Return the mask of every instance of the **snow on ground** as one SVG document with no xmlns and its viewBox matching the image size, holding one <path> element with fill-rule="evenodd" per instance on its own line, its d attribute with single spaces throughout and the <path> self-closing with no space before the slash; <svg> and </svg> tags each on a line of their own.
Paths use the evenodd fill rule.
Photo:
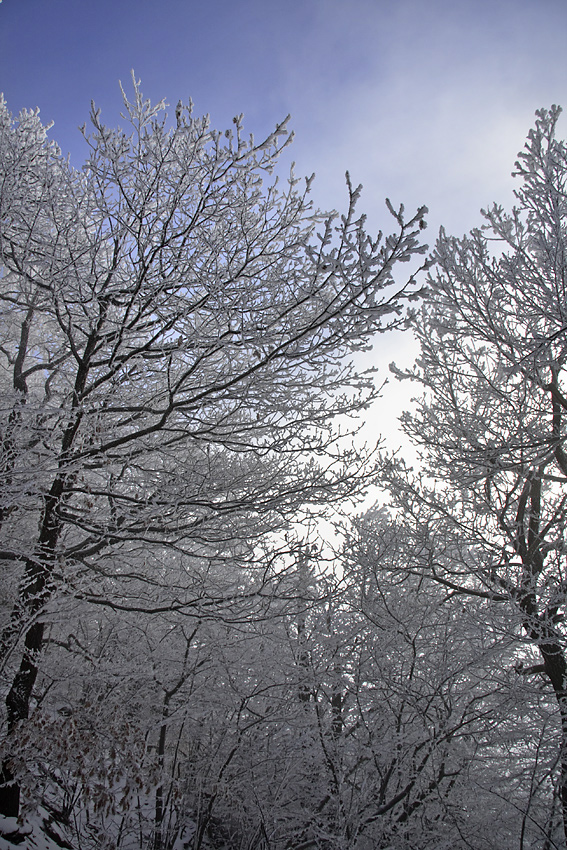
<svg viewBox="0 0 567 850">
<path fill-rule="evenodd" d="M 18 823 L 17 819 L 0 816 L 0 850 L 12 850 L 15 846 L 22 850 L 62 850 L 73 850 L 72 845 L 66 840 L 60 827 L 54 822 L 52 818 L 44 809 L 37 814 L 25 821 L 23 825 Z"/>
</svg>

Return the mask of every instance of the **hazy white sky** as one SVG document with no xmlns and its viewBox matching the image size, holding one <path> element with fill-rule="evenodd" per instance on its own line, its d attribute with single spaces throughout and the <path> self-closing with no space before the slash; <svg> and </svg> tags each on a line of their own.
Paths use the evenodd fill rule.
<svg viewBox="0 0 567 850">
<path fill-rule="evenodd" d="M 567 101 L 567 0 L 231 0 L 4 0 L 0 5 L 0 86 L 12 111 L 39 105 L 44 120 L 56 122 L 51 134 L 79 167 L 85 154 L 77 127 L 87 119 L 91 99 L 95 100 L 108 124 L 119 123 L 120 97 L 118 78 L 128 84 L 131 67 L 142 80 L 144 94 L 157 101 L 163 97 L 171 104 L 192 98 L 198 113 L 210 112 L 214 126 L 225 128 L 235 113 L 245 113 L 245 128 L 260 137 L 290 112 L 296 139 L 288 159 L 296 159 L 298 174 L 317 173 L 313 196 L 318 206 L 341 208 L 344 202 L 344 171 L 349 168 L 353 181 L 365 185 L 360 209 L 369 213 L 370 228 L 390 227 L 383 201 L 386 195 L 409 210 L 425 203 L 430 209 L 428 239 L 433 242 L 440 223 L 459 235 L 480 222 L 479 208 L 493 201 L 512 203 L 512 166 L 539 107 Z M 392 360 L 407 361 L 409 346 L 397 336 L 377 344 L 376 361 L 382 366 Z M 372 419 L 371 428 L 389 431 L 399 397 L 394 393 Z"/>
</svg>

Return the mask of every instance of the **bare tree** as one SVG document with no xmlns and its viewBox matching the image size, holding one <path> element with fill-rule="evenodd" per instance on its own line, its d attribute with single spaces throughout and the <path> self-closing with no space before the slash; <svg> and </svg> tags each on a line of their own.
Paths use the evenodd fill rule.
<svg viewBox="0 0 567 850">
<path fill-rule="evenodd" d="M 565 143 L 554 138 L 559 108 L 541 110 L 515 167 L 522 184 L 516 192 L 517 205 L 509 214 L 496 205 L 484 213 L 486 225 L 460 240 L 441 233 L 434 255 L 436 265 L 422 311 L 415 315 L 414 327 L 422 349 L 412 377 L 425 388 L 415 413 L 404 415 L 403 426 L 423 457 L 423 473 L 417 477 L 394 460 L 388 470 L 391 487 L 416 544 L 407 566 L 432 576 L 450 592 L 504 606 L 508 613 L 510 634 L 524 635 L 540 657 L 518 665 L 518 675 L 543 675 L 553 693 L 558 713 L 557 743 L 560 754 L 559 789 L 567 837 L 567 651 L 565 630 L 567 469 L 565 452 L 567 396 L 565 384 L 567 356 L 566 288 L 567 154 Z"/>
<path fill-rule="evenodd" d="M 378 395 L 371 375 L 355 370 L 348 355 L 369 345 L 374 333 L 398 325 L 405 299 L 415 294 L 412 275 L 405 286 L 394 285 L 392 267 L 422 251 L 417 240 L 425 209 L 407 221 L 390 207 L 398 226 L 394 236 L 370 238 L 354 209 L 360 192 L 347 180 L 350 204 L 342 218 L 314 211 L 308 198 L 310 179 L 302 188 L 293 173 L 282 186 L 270 175 L 287 140 L 285 122 L 260 144 L 244 138 L 240 117 L 224 135 L 178 106 L 174 128 L 168 129 L 164 104 L 150 105 L 134 80 L 134 101 L 124 96 L 126 130 L 106 128 L 93 106 L 90 156 L 82 172 L 75 172 L 48 138 L 36 112 L 23 112 L 14 122 L 3 102 L 0 111 L 0 264 L 2 422 L 1 556 L 6 569 L 9 607 L 0 647 L 6 680 L 8 736 L 28 718 L 46 635 L 46 616 L 56 621 L 58 600 L 68 596 L 100 606 L 143 614 L 219 610 L 244 594 L 259 595 L 271 577 L 269 561 L 260 566 L 254 587 L 210 579 L 227 559 L 248 565 L 262 537 L 299 518 L 302 510 L 325 511 L 335 501 L 359 492 L 376 472 L 372 452 L 349 447 L 333 421 L 355 415 Z M 9 759 L 4 761 L 0 813 L 15 816 L 19 807 L 19 782 Z"/>
<path fill-rule="evenodd" d="M 366 653 L 360 666 L 361 695 L 359 703 L 368 739 L 366 751 L 378 751 L 383 760 L 372 804 L 398 847 L 411 837 L 423 847 L 446 841 L 451 846 L 473 848 L 541 846 L 558 847 L 555 785 L 558 753 L 553 738 L 557 726 L 552 701 L 538 674 L 518 675 L 520 659 L 528 672 L 534 661 L 534 650 L 510 628 L 509 610 L 482 597 L 472 596 L 466 599 L 426 572 L 423 565 L 423 540 L 406 515 L 395 516 L 381 506 L 354 520 L 347 538 L 345 569 L 352 585 L 351 606 L 360 613 L 360 634 Z"/>
</svg>

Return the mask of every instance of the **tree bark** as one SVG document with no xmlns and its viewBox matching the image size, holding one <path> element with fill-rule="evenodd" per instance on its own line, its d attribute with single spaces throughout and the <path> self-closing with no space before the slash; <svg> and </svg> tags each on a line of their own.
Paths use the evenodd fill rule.
<svg viewBox="0 0 567 850">
<path fill-rule="evenodd" d="M 565 840 L 567 847 L 567 664 L 564 653 L 559 643 L 540 644 L 540 652 L 544 661 L 545 671 L 552 685 L 559 710 L 561 727 L 560 756 L 560 797 L 562 809 L 562 817 Z"/>
<path fill-rule="evenodd" d="M 44 644 L 45 624 L 35 619 L 51 595 L 54 554 L 61 530 L 61 522 L 58 515 L 58 508 L 64 486 L 62 478 L 57 477 L 47 498 L 40 534 L 38 550 L 39 555 L 27 561 L 19 597 L 15 604 L 12 619 L 30 618 L 31 623 L 26 632 L 21 660 L 6 699 L 8 736 L 13 733 L 19 723 L 29 717 L 30 703 L 39 668 L 38 663 Z M 19 813 L 19 784 L 13 774 L 9 759 L 5 759 L 0 770 L 0 814 L 9 817 L 17 817 Z M 18 634 L 12 623 L 8 629 Z"/>
</svg>

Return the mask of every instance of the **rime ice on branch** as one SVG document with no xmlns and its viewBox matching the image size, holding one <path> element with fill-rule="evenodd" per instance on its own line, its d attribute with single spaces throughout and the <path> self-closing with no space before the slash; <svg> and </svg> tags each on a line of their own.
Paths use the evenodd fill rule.
<svg viewBox="0 0 567 850">
<path fill-rule="evenodd" d="M 349 448 L 333 423 L 364 410 L 378 394 L 371 375 L 355 371 L 348 356 L 370 345 L 374 333 L 399 325 L 406 299 L 416 292 L 412 274 L 404 287 L 393 283 L 393 267 L 423 252 L 417 240 L 425 209 L 405 221 L 402 209 L 394 214 L 396 233 L 371 239 L 355 209 L 359 194 L 347 178 L 348 208 L 342 217 L 315 212 L 309 199 L 310 181 L 272 177 L 279 155 L 290 139 L 284 121 L 261 145 L 244 136 L 240 117 L 224 135 L 179 103 L 172 129 L 162 103 L 152 107 L 135 83 L 133 100 L 124 95 L 125 130 L 107 128 L 93 106 L 89 158 L 81 173 L 73 170 L 41 126 L 38 112 L 24 112 L 14 121 L 3 101 L 0 110 L 0 186 L 1 432 L 0 553 L 10 580 L 12 609 L 1 637 L 2 661 L 7 681 L 7 738 L 28 719 L 46 637 L 46 622 L 58 622 L 58 609 L 69 599 L 141 614 L 180 611 L 200 617 L 238 597 L 238 587 L 217 593 L 202 582 L 203 566 L 227 559 L 247 565 L 263 538 L 298 518 L 307 506 L 313 514 L 360 492 L 376 473 L 372 451 Z M 18 813 L 19 779 L 8 757 L 4 762 L 0 812 L 10 817 Z M 255 592 L 272 579 L 268 566 L 260 564 Z M 177 580 L 171 587 L 167 573 L 175 566 Z"/>
</svg>

